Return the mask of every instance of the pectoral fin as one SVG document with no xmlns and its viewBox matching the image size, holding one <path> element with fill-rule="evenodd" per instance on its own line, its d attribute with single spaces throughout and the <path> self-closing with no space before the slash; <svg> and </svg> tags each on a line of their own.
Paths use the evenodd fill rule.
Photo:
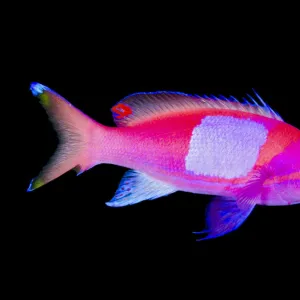
<svg viewBox="0 0 300 300">
<path fill-rule="evenodd" d="M 233 191 L 238 207 L 243 210 L 247 210 L 248 207 L 256 204 L 261 200 L 264 182 L 269 178 L 274 177 L 274 170 L 269 166 L 264 166 L 257 168 L 253 171 L 249 180 L 245 186 L 241 188 L 238 188 Z"/>
</svg>

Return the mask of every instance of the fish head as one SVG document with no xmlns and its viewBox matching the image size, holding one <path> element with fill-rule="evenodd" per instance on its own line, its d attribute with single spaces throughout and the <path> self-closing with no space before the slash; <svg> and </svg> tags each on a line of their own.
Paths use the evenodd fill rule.
<svg viewBox="0 0 300 300">
<path fill-rule="evenodd" d="M 283 152 L 275 157 L 271 163 L 271 167 L 273 171 L 273 175 L 271 179 L 270 193 L 269 196 L 275 199 L 276 197 L 280 199 L 287 204 L 295 204 L 300 203 L 300 138 L 290 144 Z"/>
</svg>

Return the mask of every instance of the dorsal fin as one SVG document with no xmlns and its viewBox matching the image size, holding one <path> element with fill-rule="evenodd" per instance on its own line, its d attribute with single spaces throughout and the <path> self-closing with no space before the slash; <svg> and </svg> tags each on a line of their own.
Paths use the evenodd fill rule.
<svg viewBox="0 0 300 300">
<path fill-rule="evenodd" d="M 244 98 L 244 102 L 241 102 L 232 96 L 228 98 L 221 95 L 217 97 L 213 95 L 207 96 L 190 95 L 178 92 L 159 91 L 157 92 L 149 92 L 132 94 L 124 98 L 112 107 L 113 117 L 117 126 L 122 127 L 133 126 L 135 125 L 156 117 L 158 118 L 167 113 L 174 112 L 181 112 L 192 109 L 194 110 L 207 108 L 233 110 L 248 112 L 283 121 L 283 120 L 271 107 L 267 105 L 255 91 L 254 92 L 261 104 L 256 103 L 258 102 L 248 94 L 249 100 Z"/>
</svg>

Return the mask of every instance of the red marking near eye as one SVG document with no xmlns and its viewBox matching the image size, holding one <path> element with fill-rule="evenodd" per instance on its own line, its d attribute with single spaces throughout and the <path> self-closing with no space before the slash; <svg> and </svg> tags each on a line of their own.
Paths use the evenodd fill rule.
<svg viewBox="0 0 300 300">
<path fill-rule="evenodd" d="M 122 103 L 120 103 L 118 104 L 112 108 L 112 111 L 117 114 L 116 118 L 119 119 L 121 119 L 131 114 L 132 114 L 132 109 L 128 106 Z"/>
</svg>

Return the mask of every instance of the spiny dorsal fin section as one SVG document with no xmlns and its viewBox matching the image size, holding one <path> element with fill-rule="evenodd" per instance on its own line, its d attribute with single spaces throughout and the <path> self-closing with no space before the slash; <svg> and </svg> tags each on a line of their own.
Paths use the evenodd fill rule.
<svg viewBox="0 0 300 300">
<path fill-rule="evenodd" d="M 167 113 L 174 112 L 183 112 L 188 110 L 203 109 L 208 108 L 234 110 L 248 112 L 283 121 L 281 117 L 268 106 L 255 91 L 255 94 L 261 104 L 248 94 L 249 99 L 244 98 L 242 103 L 232 96 L 228 98 L 221 95 L 217 97 L 213 95 L 207 96 L 190 95 L 178 92 L 158 91 L 159 92 L 137 93 L 133 94 L 126 97 L 120 101 L 111 109 L 113 114 L 114 120 L 117 126 L 122 127 L 133 126 L 150 119 L 157 118 Z"/>
</svg>

